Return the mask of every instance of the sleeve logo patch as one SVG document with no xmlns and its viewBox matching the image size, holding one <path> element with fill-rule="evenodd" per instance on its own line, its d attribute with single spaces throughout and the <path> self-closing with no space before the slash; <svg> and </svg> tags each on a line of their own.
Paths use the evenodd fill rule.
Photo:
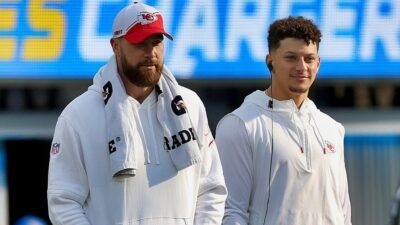
<svg viewBox="0 0 400 225">
<path fill-rule="evenodd" d="M 54 155 L 59 153 L 60 151 L 60 143 L 53 143 L 51 147 L 51 152 L 50 150 L 51 154 L 52 154 Z"/>
</svg>

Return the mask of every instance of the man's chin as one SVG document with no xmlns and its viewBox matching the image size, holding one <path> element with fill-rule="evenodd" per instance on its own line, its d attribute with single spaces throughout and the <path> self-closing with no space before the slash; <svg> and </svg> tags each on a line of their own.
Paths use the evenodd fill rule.
<svg viewBox="0 0 400 225">
<path fill-rule="evenodd" d="M 289 87 L 289 90 L 293 93 L 299 94 L 303 94 L 308 92 L 308 88 L 304 87 Z"/>
<path fill-rule="evenodd" d="M 156 77 L 153 77 L 156 75 L 152 74 L 154 75 L 150 75 L 153 76 L 152 79 L 149 79 L 143 80 L 139 82 L 135 82 L 135 85 L 141 87 L 153 87 L 159 82 L 160 78 L 160 76 Z"/>
</svg>

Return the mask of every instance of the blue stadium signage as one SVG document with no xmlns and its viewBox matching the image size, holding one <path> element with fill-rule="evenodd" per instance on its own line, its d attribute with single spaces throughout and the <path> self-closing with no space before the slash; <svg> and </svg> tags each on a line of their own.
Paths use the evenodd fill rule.
<svg viewBox="0 0 400 225">
<path fill-rule="evenodd" d="M 301 15 L 313 19 L 320 27 L 323 33 L 323 38 L 320 49 L 321 61 L 320 78 L 400 78 L 400 1 L 396 0 L 307 0 L 302 1 L 290 0 L 283 1 L 253 0 L 151 0 L 143 1 L 155 6 L 163 13 L 167 30 L 175 37 L 173 42 L 166 40 L 166 63 L 178 78 L 265 78 L 268 73 L 264 63 L 267 50 L 267 30 L 270 23 L 276 19 L 292 15 Z M 37 78 L 41 79 L 76 78 L 91 78 L 101 65 L 105 63 L 112 54 L 109 42 L 113 18 L 119 10 L 130 2 L 117 0 L 88 0 L 84 1 L 50 0 L 5 0 L 0 2 L 0 78 Z"/>
</svg>

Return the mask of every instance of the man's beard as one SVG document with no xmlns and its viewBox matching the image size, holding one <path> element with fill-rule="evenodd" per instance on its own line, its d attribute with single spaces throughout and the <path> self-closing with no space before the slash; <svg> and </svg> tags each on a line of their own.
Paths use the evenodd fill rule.
<svg viewBox="0 0 400 225">
<path fill-rule="evenodd" d="M 154 65 L 156 69 L 155 71 L 149 71 L 141 72 L 140 67 L 144 65 L 152 64 L 154 63 L 146 61 L 138 63 L 136 66 L 133 66 L 129 65 L 124 54 L 122 54 L 121 57 L 121 66 L 124 74 L 127 79 L 133 84 L 139 87 L 150 87 L 155 86 L 158 82 L 160 78 L 162 70 L 163 70 L 163 63 L 157 64 Z"/>
</svg>

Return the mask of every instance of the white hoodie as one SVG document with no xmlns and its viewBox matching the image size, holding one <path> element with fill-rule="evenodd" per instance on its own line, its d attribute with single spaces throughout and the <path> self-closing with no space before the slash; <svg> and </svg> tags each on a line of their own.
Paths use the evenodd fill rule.
<svg viewBox="0 0 400 225">
<path fill-rule="evenodd" d="M 164 148 L 164 137 L 162 128 L 156 118 L 156 95 L 154 90 L 141 105 L 134 98 L 130 99 L 135 119 L 140 125 L 136 131 L 141 136 L 137 157 L 137 173 L 134 177 L 126 178 L 113 178 L 110 168 L 109 153 L 103 96 L 99 93 L 90 89 L 67 106 L 58 119 L 53 141 L 49 167 L 48 194 L 49 214 L 53 224 L 72 225 L 172 225 L 204 224 L 215 225 L 220 224 L 223 216 L 226 192 L 219 156 L 209 128 L 205 110 L 201 101 L 196 94 L 188 89 L 181 87 L 181 93 L 193 122 L 194 127 L 203 146 L 200 150 L 202 155 L 202 161 L 196 165 L 177 171 L 172 162 L 170 156 Z"/>
<path fill-rule="evenodd" d="M 269 98 L 263 91 L 255 91 L 247 97 L 239 108 L 226 116 L 219 122 L 216 133 L 216 140 L 222 162 L 228 194 L 223 225 L 263 225 L 351 225 L 351 212 L 347 179 L 344 161 L 344 127 L 325 114 L 319 111 L 311 100 L 306 99 L 299 110 L 293 100 L 283 101 L 273 100 L 273 108 L 268 107 Z"/>
</svg>

